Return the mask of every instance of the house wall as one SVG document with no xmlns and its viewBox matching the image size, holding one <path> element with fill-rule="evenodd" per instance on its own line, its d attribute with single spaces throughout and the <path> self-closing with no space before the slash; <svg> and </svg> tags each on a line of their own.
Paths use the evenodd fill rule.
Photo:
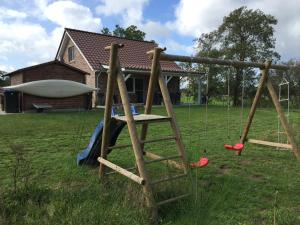
<svg viewBox="0 0 300 225">
<path fill-rule="evenodd" d="M 70 38 L 63 53 L 62 61 L 65 63 L 82 70 L 87 72 L 88 73 L 86 76 L 86 84 L 91 87 L 94 88 L 96 87 L 96 76 L 95 71 L 91 69 L 91 68 L 85 59 L 80 52 L 71 39 Z M 75 46 L 75 55 L 74 60 L 70 61 L 69 62 L 68 55 L 68 48 L 74 46 Z M 93 93 L 93 95 L 92 102 L 94 108 L 96 104 L 96 93 Z"/>
<path fill-rule="evenodd" d="M 85 108 L 86 110 L 89 106 L 88 105 L 88 97 L 87 95 L 73 96 L 75 97 L 65 98 L 56 99 L 54 98 L 48 98 L 40 97 L 24 94 L 22 97 L 22 105 L 23 111 L 34 110 L 33 103 L 38 104 L 45 104 L 45 103 L 50 105 L 55 109 L 72 109 L 76 110 L 77 109 L 81 109 Z"/>
<path fill-rule="evenodd" d="M 16 74 L 10 77 L 10 84 L 13 85 L 17 85 L 23 83 L 23 74 L 21 73 L 17 73 L 19 74 Z"/>
<path fill-rule="evenodd" d="M 171 99 L 173 104 L 179 104 L 180 102 L 180 81 L 179 77 L 174 77 L 168 82 L 168 87 L 170 94 Z M 98 86 L 100 89 L 97 96 L 97 104 L 102 105 L 106 104 L 105 103 L 105 99 L 107 80 L 107 75 L 106 73 L 102 73 L 99 77 L 98 82 Z M 149 75 L 147 74 L 139 74 L 135 75 L 131 75 L 131 78 L 138 78 L 143 79 L 143 103 L 147 102 L 146 101 L 147 93 L 149 82 Z M 161 104 L 162 100 L 162 96 L 159 88 L 157 83 L 154 95 L 154 99 L 153 104 Z M 135 103 L 137 103 L 138 98 L 137 93 L 128 93 L 130 100 L 130 102 Z M 118 91 L 116 88 L 114 100 L 115 98 L 115 103 L 121 103 L 121 99 Z"/>
<path fill-rule="evenodd" d="M 71 80 L 77 82 L 81 83 L 85 83 L 85 75 L 78 71 L 73 70 L 65 66 L 59 64 L 53 63 L 54 64 L 49 64 L 37 67 L 27 70 L 23 71 L 22 76 L 19 74 L 12 75 L 11 78 L 12 85 L 34 81 L 40 80 L 53 79 Z M 71 109 L 86 108 L 89 104 L 88 98 L 86 94 L 78 96 L 67 98 L 48 98 L 40 97 L 24 94 L 22 98 L 22 110 L 26 111 L 34 109 L 32 104 L 34 103 L 38 104 L 45 103 L 49 104 L 55 109 Z M 21 81 L 21 77 L 23 78 Z"/>
</svg>

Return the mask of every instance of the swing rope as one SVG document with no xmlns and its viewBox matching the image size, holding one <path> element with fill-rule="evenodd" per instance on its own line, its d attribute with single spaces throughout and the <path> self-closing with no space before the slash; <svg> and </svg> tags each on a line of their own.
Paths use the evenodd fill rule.
<svg viewBox="0 0 300 225">
<path fill-rule="evenodd" d="M 229 122 L 230 118 L 229 109 L 230 109 L 229 104 L 230 106 L 230 99 L 229 101 L 230 96 L 229 93 L 230 95 L 229 74 L 228 72 L 227 77 L 227 89 L 228 93 L 227 110 L 227 135 L 229 140 L 229 127 L 230 123 Z M 243 72 L 242 85 L 242 108 L 240 116 L 240 137 L 242 133 L 242 124 L 243 118 L 244 102 L 243 97 L 244 99 L 244 81 L 245 79 L 244 74 Z M 234 145 L 225 144 L 224 147 L 228 150 L 241 152 L 244 148 L 244 144 L 242 143 L 237 143 Z"/>
<path fill-rule="evenodd" d="M 240 138 L 242 135 L 243 122 L 244 108 L 244 102 L 245 86 L 245 72 L 243 69 L 242 82 L 242 89 L 241 104 L 240 119 Z"/>
<path fill-rule="evenodd" d="M 230 124 L 230 77 L 228 72 L 227 74 L 227 138 L 230 139 L 230 126 L 229 128 Z"/>
<path fill-rule="evenodd" d="M 205 157 L 207 152 L 208 142 L 208 99 L 209 81 L 209 76 L 207 71 L 206 73 L 206 94 L 205 111 L 205 115 L 204 138 L 205 136 L 204 148 L 203 153 L 204 157 L 200 157 L 200 159 L 196 162 L 191 164 L 191 167 L 194 168 L 203 167 L 207 166 L 209 162 L 208 158 Z"/>
</svg>

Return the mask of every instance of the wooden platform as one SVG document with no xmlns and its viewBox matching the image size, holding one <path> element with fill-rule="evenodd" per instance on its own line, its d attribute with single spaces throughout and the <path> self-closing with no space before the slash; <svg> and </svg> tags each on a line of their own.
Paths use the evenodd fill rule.
<svg viewBox="0 0 300 225">
<path fill-rule="evenodd" d="M 279 143 L 266 141 L 253 139 L 248 139 L 248 143 L 256 144 L 261 145 L 263 145 L 271 147 L 276 147 L 286 149 L 290 149 L 291 151 L 292 147 L 290 144 Z"/>
<path fill-rule="evenodd" d="M 135 115 L 133 116 L 135 121 L 138 123 L 146 123 L 157 122 L 161 122 L 170 121 L 171 119 L 170 117 L 158 115 L 148 114 L 138 114 L 140 115 Z M 126 117 L 127 116 L 115 116 L 114 118 L 121 121 L 126 122 L 127 122 Z"/>
</svg>

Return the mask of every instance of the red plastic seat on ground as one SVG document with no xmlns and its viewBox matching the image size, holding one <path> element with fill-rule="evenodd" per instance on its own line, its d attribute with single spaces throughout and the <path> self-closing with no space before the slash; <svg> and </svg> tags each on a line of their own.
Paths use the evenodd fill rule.
<svg viewBox="0 0 300 225">
<path fill-rule="evenodd" d="M 226 144 L 224 146 L 227 150 L 238 151 L 242 151 L 244 148 L 244 144 L 238 143 L 234 145 L 230 145 Z"/>
<path fill-rule="evenodd" d="M 203 158 L 200 158 L 198 162 L 192 163 L 190 165 L 192 168 L 203 167 L 207 166 L 209 163 L 209 159 L 205 157 L 201 157 Z"/>
</svg>

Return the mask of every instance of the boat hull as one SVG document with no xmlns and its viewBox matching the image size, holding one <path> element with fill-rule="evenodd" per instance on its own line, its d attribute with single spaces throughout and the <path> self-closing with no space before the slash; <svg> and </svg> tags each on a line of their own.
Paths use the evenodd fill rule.
<svg viewBox="0 0 300 225">
<path fill-rule="evenodd" d="M 34 81 L 12 86 L 4 87 L 4 90 L 14 90 L 22 92 L 26 94 L 34 95 L 35 96 L 53 98 L 63 98 L 76 96 L 92 92 L 97 90 L 96 88 L 92 88 L 87 85 L 80 83 L 68 80 L 58 80 L 55 79 L 51 80 L 44 80 Z"/>
</svg>

